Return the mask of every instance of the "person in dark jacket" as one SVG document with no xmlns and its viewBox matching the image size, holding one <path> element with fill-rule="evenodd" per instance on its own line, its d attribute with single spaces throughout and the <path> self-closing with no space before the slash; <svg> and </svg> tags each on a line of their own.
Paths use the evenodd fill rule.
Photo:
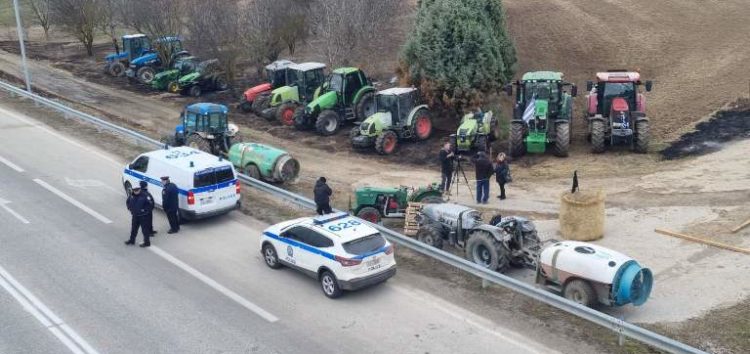
<svg viewBox="0 0 750 354">
<path fill-rule="evenodd" d="M 150 247 L 150 236 L 151 224 L 150 226 L 148 216 L 152 211 L 154 206 L 152 201 L 150 201 L 146 194 L 141 192 L 140 186 L 133 187 L 132 194 L 127 198 L 126 205 L 132 216 L 130 239 L 124 243 L 127 245 L 131 245 L 135 244 L 135 240 L 140 227 L 144 239 L 144 242 L 140 244 L 140 247 Z"/>
<path fill-rule="evenodd" d="M 179 220 L 179 211 L 178 196 L 179 192 L 177 186 L 171 182 L 168 176 L 163 176 L 161 180 L 163 186 L 162 191 L 162 207 L 167 217 L 170 227 L 167 233 L 172 234 L 179 232 L 180 227 Z"/>
<path fill-rule="evenodd" d="M 454 165 L 455 155 L 453 151 L 452 146 L 450 142 L 446 142 L 443 147 L 440 151 L 439 156 L 441 167 L 441 178 L 440 191 L 446 193 L 444 194 L 450 195 L 450 189 L 452 177 L 454 170 Z"/>
<path fill-rule="evenodd" d="M 327 185 L 327 181 L 325 177 L 320 177 L 316 182 L 314 189 L 314 200 L 317 207 L 317 211 L 318 215 L 322 215 L 332 213 L 332 209 L 330 205 L 330 197 L 332 194 L 331 188 Z"/>
<path fill-rule="evenodd" d="M 141 188 L 141 193 L 146 195 L 146 196 L 150 201 L 152 205 L 156 205 L 155 204 L 153 197 L 148 190 L 148 183 L 144 180 L 140 180 L 139 184 Z M 150 212 L 148 216 L 150 228 L 150 236 L 153 237 L 157 233 L 153 228 L 153 212 Z"/>
<path fill-rule="evenodd" d="M 495 170 L 496 180 L 500 188 L 500 193 L 497 197 L 502 200 L 506 199 L 505 186 L 506 184 L 511 182 L 510 170 L 508 162 L 504 153 L 499 153 L 495 165 Z"/>
<path fill-rule="evenodd" d="M 487 204 L 489 196 L 489 190 L 490 178 L 494 172 L 492 164 L 485 152 L 480 151 L 477 155 L 475 162 L 476 181 L 477 191 L 477 198 L 476 196 L 477 203 Z"/>
</svg>

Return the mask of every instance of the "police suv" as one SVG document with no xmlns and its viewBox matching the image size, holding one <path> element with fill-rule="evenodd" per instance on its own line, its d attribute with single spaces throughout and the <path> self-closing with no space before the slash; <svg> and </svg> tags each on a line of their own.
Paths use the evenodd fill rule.
<svg viewBox="0 0 750 354">
<path fill-rule="evenodd" d="M 360 219 L 342 212 L 315 217 L 309 217 L 292 220 L 273 225 L 264 231 L 260 241 L 261 251 L 264 261 L 270 268 L 277 269 L 284 265 L 298 270 L 319 280 L 324 294 L 330 298 L 338 298 L 344 290 L 355 290 L 386 281 L 396 273 L 396 263 L 394 257 L 394 247 L 378 231 Z"/>
<path fill-rule="evenodd" d="M 122 176 L 122 181 L 125 191 L 129 195 L 133 187 L 138 185 L 141 181 L 146 181 L 149 185 L 149 190 L 158 206 L 162 205 L 162 185 L 160 180 L 161 176 L 169 176 L 171 181 L 178 187 L 179 195 L 178 200 L 180 217 L 186 219 L 198 219 L 226 213 L 239 207 L 240 203 L 240 184 L 233 166 L 228 160 L 188 147 L 175 147 L 148 152 L 140 155 L 124 168 Z"/>
</svg>

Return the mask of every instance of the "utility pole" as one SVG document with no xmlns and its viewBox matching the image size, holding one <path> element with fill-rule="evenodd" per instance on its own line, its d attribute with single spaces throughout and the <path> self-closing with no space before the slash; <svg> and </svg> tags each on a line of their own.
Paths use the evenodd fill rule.
<svg viewBox="0 0 750 354">
<path fill-rule="evenodd" d="M 22 69 L 24 73 L 26 88 L 29 93 L 32 93 L 31 86 L 30 77 L 27 65 L 25 49 L 24 40 L 23 30 L 21 24 L 20 12 L 18 4 L 18 0 L 13 0 L 15 14 L 17 26 L 17 30 L 19 41 L 22 60 Z"/>
</svg>

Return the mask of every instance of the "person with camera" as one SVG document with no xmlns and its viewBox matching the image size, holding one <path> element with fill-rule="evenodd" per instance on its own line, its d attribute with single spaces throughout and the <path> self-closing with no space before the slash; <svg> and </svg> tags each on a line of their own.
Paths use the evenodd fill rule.
<svg viewBox="0 0 750 354">
<path fill-rule="evenodd" d="M 441 176 L 440 191 L 447 195 L 450 195 L 450 189 L 453 175 L 454 171 L 454 162 L 456 157 L 451 142 L 446 142 L 443 147 L 440 151 L 439 156 L 441 167 Z"/>
</svg>

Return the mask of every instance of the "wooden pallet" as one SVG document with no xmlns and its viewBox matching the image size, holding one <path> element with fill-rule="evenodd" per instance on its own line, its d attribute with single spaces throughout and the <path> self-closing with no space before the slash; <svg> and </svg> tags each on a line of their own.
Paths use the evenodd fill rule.
<svg viewBox="0 0 750 354">
<path fill-rule="evenodd" d="M 419 226 L 416 220 L 417 213 L 422 210 L 423 203 L 409 202 L 405 212 L 404 227 L 404 234 L 408 236 L 416 236 L 419 229 Z"/>
</svg>

